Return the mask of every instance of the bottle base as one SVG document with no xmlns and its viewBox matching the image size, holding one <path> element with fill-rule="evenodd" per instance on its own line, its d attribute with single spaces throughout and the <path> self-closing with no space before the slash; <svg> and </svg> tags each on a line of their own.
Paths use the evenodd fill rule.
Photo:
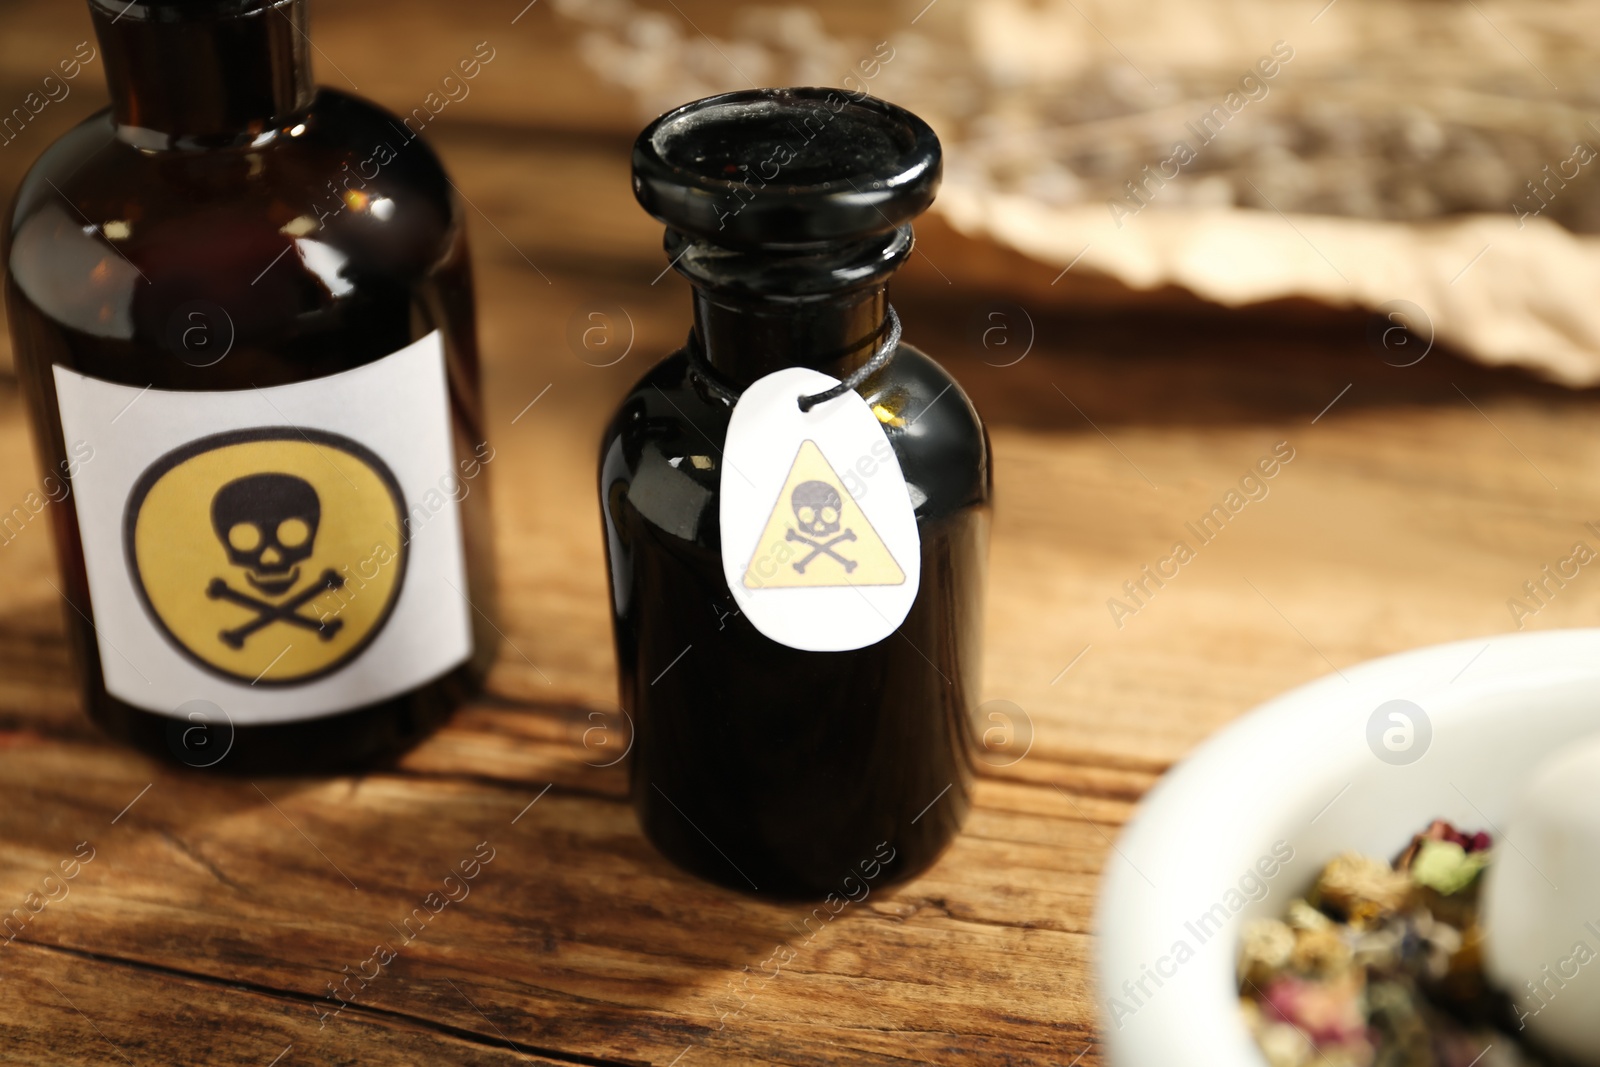
<svg viewBox="0 0 1600 1067">
<path fill-rule="evenodd" d="M 197 713 L 186 718 L 156 714 L 128 705 L 101 691 L 87 694 L 89 717 L 105 735 L 172 766 L 229 775 L 277 775 L 328 774 L 380 768 L 392 764 L 449 720 L 458 706 L 480 690 L 486 669 L 470 662 L 411 693 L 325 717 L 293 722 L 258 725 L 235 725 L 224 715 Z"/>
<path fill-rule="evenodd" d="M 860 902 L 872 891 L 909 882 L 932 867 L 959 833 L 971 808 L 970 790 L 962 786 L 943 797 L 939 812 L 930 812 L 901 829 L 870 835 L 851 834 L 849 843 L 835 839 L 818 846 L 818 840 L 807 833 L 803 848 L 786 852 L 781 843 L 770 841 L 751 846 L 752 835 L 727 826 L 709 827 L 703 822 L 698 826 L 674 806 L 635 798 L 635 810 L 643 835 L 663 858 L 687 874 L 734 891 L 772 901 L 813 902 L 835 898 Z M 747 843 L 743 848 L 732 843 L 741 840 Z"/>
</svg>

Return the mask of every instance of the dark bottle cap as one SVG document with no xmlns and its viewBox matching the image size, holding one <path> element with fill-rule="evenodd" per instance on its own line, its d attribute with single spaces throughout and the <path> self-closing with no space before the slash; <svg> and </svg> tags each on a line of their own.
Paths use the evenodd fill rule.
<svg viewBox="0 0 1600 1067">
<path fill-rule="evenodd" d="M 866 238 L 904 225 L 931 205 L 941 178 L 942 158 L 939 140 L 927 123 L 904 109 L 875 98 L 826 87 L 734 91 L 692 102 L 660 116 L 639 135 L 633 150 L 633 190 L 642 207 L 669 228 L 731 249 L 801 248 Z"/>
</svg>

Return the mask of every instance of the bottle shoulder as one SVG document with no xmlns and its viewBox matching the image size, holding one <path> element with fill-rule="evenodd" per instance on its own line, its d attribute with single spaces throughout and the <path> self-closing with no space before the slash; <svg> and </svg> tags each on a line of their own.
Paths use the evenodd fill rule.
<svg viewBox="0 0 1600 1067">
<path fill-rule="evenodd" d="M 939 363 L 912 345 L 903 343 L 891 364 L 867 383 L 861 394 L 878 418 L 904 474 L 919 516 L 940 517 L 967 505 L 987 503 L 991 490 L 990 454 L 982 419 L 958 382 Z M 724 459 L 722 451 L 734 405 L 710 394 L 690 370 L 687 354 L 680 349 L 650 369 L 623 398 L 602 440 L 602 482 L 609 486 L 619 480 L 631 482 L 642 474 L 652 496 L 677 495 L 701 499 L 708 509 L 716 502 Z"/>
<path fill-rule="evenodd" d="M 48 147 L 21 182 L 4 227 L 5 264 L 16 285 L 47 317 L 95 336 L 116 337 L 127 316 L 113 313 L 137 302 L 161 301 L 163 288 L 180 300 L 207 300 L 226 307 L 246 297 L 259 299 L 264 284 L 294 313 L 303 314 L 360 295 L 363 284 L 376 279 L 386 285 L 423 277 L 454 253 L 463 229 L 452 188 L 435 154 L 396 117 L 357 97 L 324 88 L 294 124 L 264 134 L 249 146 L 199 151 L 148 151 L 119 138 L 108 110 L 92 115 Z"/>
<path fill-rule="evenodd" d="M 984 432 L 981 417 L 955 377 L 933 358 L 914 345 L 902 342 L 892 362 L 857 390 L 882 423 L 891 439 L 901 430 L 911 447 L 930 437 L 943 436 L 970 444 Z M 607 436 L 625 433 L 635 422 L 624 417 L 644 403 L 653 416 L 705 428 L 716 427 L 719 444 L 734 404 L 714 396 L 691 374 L 688 353 L 682 347 L 650 367 L 624 395 Z M 934 419 L 919 434 L 915 430 L 925 417 Z"/>
</svg>

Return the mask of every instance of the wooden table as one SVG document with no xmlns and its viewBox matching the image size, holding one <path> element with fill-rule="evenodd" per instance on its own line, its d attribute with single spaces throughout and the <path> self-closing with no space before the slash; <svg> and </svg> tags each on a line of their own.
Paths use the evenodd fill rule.
<svg viewBox="0 0 1600 1067">
<path fill-rule="evenodd" d="M 512 28 L 509 9 L 327 0 L 316 10 L 320 73 L 404 111 L 476 40 L 493 40 L 499 59 L 433 135 L 471 204 L 494 445 L 493 486 L 507 642 L 486 693 L 395 769 L 356 777 L 241 781 L 173 770 L 105 742 L 84 718 L 73 694 L 47 533 L 29 526 L 0 550 L 0 913 L 17 906 L 83 841 L 94 851 L 69 888 L 0 948 L 0 1061 L 25 1063 L 897 1064 L 1098 1064 L 1091 930 L 1096 887 L 1118 829 L 1159 774 L 1213 731 L 1271 694 L 1374 655 L 1470 635 L 1489 640 L 1516 627 L 1506 602 L 1600 520 L 1598 401 L 1434 352 L 1413 368 L 1386 367 L 1365 344 L 1363 319 L 1292 304 L 1225 315 L 1171 294 L 1138 316 L 1095 310 L 1076 278 L 1051 287 L 1058 269 L 967 242 L 933 218 L 893 293 L 911 338 L 950 363 L 989 420 L 998 470 L 984 694 L 1022 709 L 1010 755 L 989 753 L 966 832 L 923 878 L 869 895 L 807 939 L 804 906 L 767 903 L 704 885 L 671 868 L 639 835 L 600 722 L 616 700 L 592 462 L 601 423 L 628 383 L 684 334 L 687 289 L 663 267 L 658 230 L 629 197 L 626 150 L 639 116 L 578 64 L 571 27 L 540 3 Z M 13 0 L 0 31 L 0 104 L 18 99 L 89 30 L 81 5 Z M 1282 441 L 1294 457 L 1174 579 L 1136 603 L 1123 590 Z M 335 1018 L 328 996 L 481 841 L 494 851 L 467 898 L 446 908 Z M 5 194 L 47 141 L 103 99 L 95 68 L 0 155 Z M 0 499 L 6 510 L 37 485 L 15 382 L 0 381 Z M 626 308 L 633 348 L 603 370 L 579 359 L 564 341 L 570 319 L 609 304 Z M 1582 626 L 1600 611 L 1600 578 L 1582 573 L 1524 626 Z M 1033 347 L 1019 363 L 978 343 L 995 301 L 1011 301 L 1006 324 Z M 785 942 L 797 953 L 774 979 L 760 967 Z M 699 23 L 716 24 L 718 8 L 679 0 Z"/>
</svg>

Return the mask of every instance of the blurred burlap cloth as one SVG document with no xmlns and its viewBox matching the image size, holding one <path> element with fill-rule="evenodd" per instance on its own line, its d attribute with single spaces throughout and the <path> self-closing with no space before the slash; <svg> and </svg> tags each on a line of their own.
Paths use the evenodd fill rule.
<svg viewBox="0 0 1600 1067">
<path fill-rule="evenodd" d="M 935 125 L 946 145 L 946 179 L 935 209 L 968 236 L 996 241 L 1066 273 L 1060 290 L 1096 273 L 1138 292 L 1178 286 L 1219 305 L 1242 306 L 1291 297 L 1369 309 L 1488 364 L 1515 364 L 1574 387 L 1600 382 L 1600 137 L 1600 0 L 1140 0 L 924 0 L 879 11 L 847 6 L 742 8 L 723 36 L 707 37 L 671 10 L 653 11 L 628 0 L 555 0 L 560 15 L 581 24 L 583 58 L 604 78 L 632 90 L 646 116 L 699 96 L 759 84 L 825 84 L 867 91 L 908 107 Z"/>
</svg>

